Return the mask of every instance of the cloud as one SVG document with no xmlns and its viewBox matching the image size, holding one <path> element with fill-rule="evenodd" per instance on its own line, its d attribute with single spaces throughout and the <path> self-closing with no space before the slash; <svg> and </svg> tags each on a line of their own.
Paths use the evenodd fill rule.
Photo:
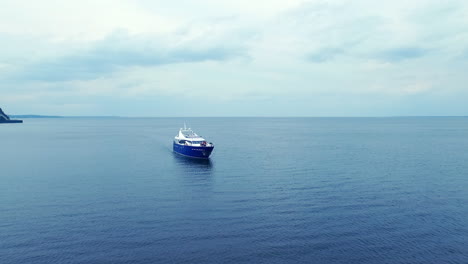
<svg viewBox="0 0 468 264">
<path fill-rule="evenodd" d="M 388 97 L 395 102 L 400 98 L 433 97 L 445 93 L 447 98 L 461 97 L 465 92 L 468 37 L 468 6 L 465 1 L 453 0 L 442 2 L 435 0 L 404 1 L 400 0 L 388 2 L 365 0 L 300 0 L 290 1 L 274 0 L 268 4 L 243 0 L 183 2 L 149 1 L 104 0 L 97 3 L 92 0 L 59 2 L 44 0 L 25 10 L 26 0 L 6 0 L 6 7 L 0 11 L 0 99 L 26 107 L 43 107 L 47 104 L 97 105 L 96 111 L 104 109 L 112 115 L 113 106 L 129 101 L 128 105 L 146 99 L 145 107 L 155 107 L 153 101 L 164 103 L 159 98 L 172 103 L 157 107 L 165 113 L 177 112 L 171 106 L 182 98 L 198 101 L 206 99 L 207 116 L 213 108 L 218 114 L 235 115 L 244 105 L 253 116 L 257 113 L 256 103 L 263 104 L 265 112 L 274 112 L 275 102 L 281 102 L 284 108 L 295 109 L 287 114 L 315 115 L 313 113 L 348 113 L 344 103 L 352 96 L 355 103 L 348 105 L 350 114 L 359 107 L 369 110 L 369 114 L 378 114 L 373 108 Z M 387 114 L 399 106 L 389 105 Z"/>
<path fill-rule="evenodd" d="M 419 58 L 425 56 L 428 52 L 428 50 L 422 48 L 416 47 L 402 47 L 398 48 L 395 48 L 386 50 L 377 54 L 376 57 L 377 58 L 383 61 L 388 62 L 398 62 L 406 60 Z"/>
<path fill-rule="evenodd" d="M 127 34 L 117 33 L 101 41 L 93 43 L 86 48 L 76 51 L 72 54 L 54 58 L 40 60 L 32 64 L 26 65 L 17 72 L 14 77 L 16 79 L 42 81 L 64 81 L 90 79 L 98 78 L 127 67 L 141 66 L 142 67 L 150 67 L 170 64 L 191 63 L 209 61 L 223 61 L 238 57 L 243 57 L 247 56 L 245 49 L 241 46 L 237 46 L 230 44 L 226 45 L 222 45 L 218 43 L 196 43 L 197 40 L 188 41 L 188 43 L 173 43 L 157 37 L 147 36 L 133 37 Z"/>
<path fill-rule="evenodd" d="M 337 56 L 344 53 L 344 50 L 339 48 L 326 48 L 313 53 L 312 53 L 307 56 L 307 60 L 312 62 L 319 63 L 325 62 L 331 60 Z"/>
</svg>

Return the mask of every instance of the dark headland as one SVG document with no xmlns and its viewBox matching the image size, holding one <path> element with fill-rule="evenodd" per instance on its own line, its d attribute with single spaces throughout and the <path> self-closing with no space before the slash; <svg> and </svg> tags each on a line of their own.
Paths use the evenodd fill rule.
<svg viewBox="0 0 468 264">
<path fill-rule="evenodd" d="M 11 120 L 8 115 L 5 114 L 1 108 L 0 109 L 0 123 L 23 123 L 23 121 L 21 120 Z"/>
</svg>

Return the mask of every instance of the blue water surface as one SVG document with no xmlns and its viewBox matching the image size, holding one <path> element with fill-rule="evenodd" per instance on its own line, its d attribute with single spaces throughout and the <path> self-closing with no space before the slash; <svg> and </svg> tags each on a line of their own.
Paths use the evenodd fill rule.
<svg viewBox="0 0 468 264">
<path fill-rule="evenodd" d="M 468 263 L 468 118 L 440 118 L 131 118 L 86 118 L 26 119 L 24 124 L 0 124 L 0 264 L 49 263 Z M 194 160 L 172 153 L 172 139 L 186 121 L 196 132 L 216 144 L 210 161 Z"/>
</svg>

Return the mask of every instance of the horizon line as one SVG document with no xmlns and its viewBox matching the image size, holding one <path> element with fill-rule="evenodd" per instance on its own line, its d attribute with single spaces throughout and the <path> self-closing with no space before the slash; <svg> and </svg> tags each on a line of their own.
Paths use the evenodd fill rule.
<svg viewBox="0 0 468 264">
<path fill-rule="evenodd" d="M 20 118 L 404 118 L 427 117 L 468 117 L 468 115 L 399 115 L 377 116 L 129 116 L 107 115 L 85 115 L 81 116 L 77 115 L 49 115 L 27 114 L 22 114 L 18 115 L 14 114 L 10 114 L 9 117 Z"/>
</svg>

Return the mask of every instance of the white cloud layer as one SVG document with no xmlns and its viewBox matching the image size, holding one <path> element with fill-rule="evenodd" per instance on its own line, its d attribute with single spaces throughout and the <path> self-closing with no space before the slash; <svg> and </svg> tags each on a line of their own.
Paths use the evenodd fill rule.
<svg viewBox="0 0 468 264">
<path fill-rule="evenodd" d="M 468 97 L 466 68 L 468 59 L 468 3 L 460 0 L 439 1 L 427 0 L 381 2 L 368 0 L 264 1 L 148 1 L 101 0 L 97 1 L 46 1 L 0 0 L 0 105 L 12 112 L 75 115 L 199 116 L 226 115 L 282 116 L 435 115 L 467 115 L 468 105 L 459 98 Z"/>
</svg>

